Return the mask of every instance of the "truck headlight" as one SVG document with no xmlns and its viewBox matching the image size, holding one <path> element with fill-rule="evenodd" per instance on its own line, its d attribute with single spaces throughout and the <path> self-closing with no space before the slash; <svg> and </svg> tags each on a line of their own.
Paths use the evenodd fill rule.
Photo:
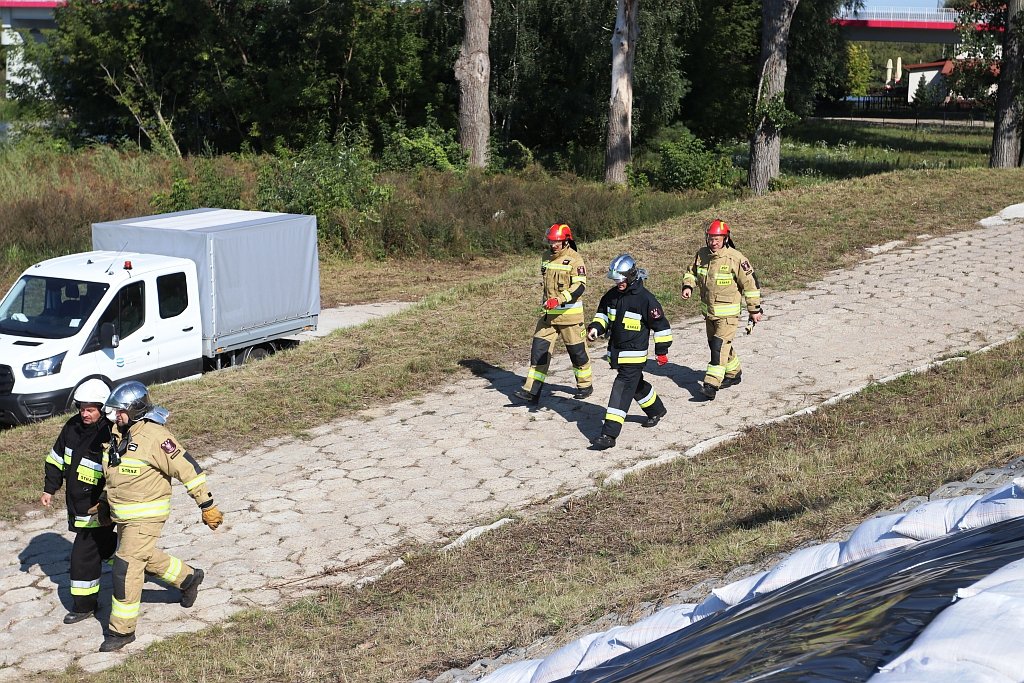
<svg viewBox="0 0 1024 683">
<path fill-rule="evenodd" d="M 27 363 L 23 367 L 23 373 L 26 378 L 32 378 L 45 376 L 59 373 L 64 358 L 67 352 L 66 351 L 51 357 Z"/>
</svg>

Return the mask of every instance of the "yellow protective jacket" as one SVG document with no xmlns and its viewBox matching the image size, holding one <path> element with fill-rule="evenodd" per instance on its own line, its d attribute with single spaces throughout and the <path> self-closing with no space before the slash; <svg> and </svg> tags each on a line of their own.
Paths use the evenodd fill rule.
<svg viewBox="0 0 1024 683">
<path fill-rule="evenodd" d="M 698 251 L 683 277 L 683 288 L 699 288 L 701 312 L 706 319 L 713 320 L 739 316 L 744 298 L 748 312 L 754 313 L 760 312 L 761 298 L 758 281 L 749 260 L 737 249 L 730 247 L 724 247 L 716 253 L 706 246 Z"/>
<path fill-rule="evenodd" d="M 206 475 L 192 456 L 185 451 L 165 426 L 142 419 L 129 427 L 127 435 L 115 433 L 102 459 L 106 481 L 106 496 L 114 522 L 144 521 L 153 522 L 166 520 L 170 513 L 171 501 L 171 477 L 181 481 L 189 494 L 202 509 L 213 505 L 213 498 L 206 484 Z"/>
<path fill-rule="evenodd" d="M 549 259 L 542 262 L 541 271 L 543 282 L 543 297 L 542 302 L 554 297 L 561 302 L 558 306 L 545 312 L 548 321 L 553 324 L 575 324 L 584 322 L 584 312 L 581 298 L 586 286 L 586 268 L 583 260 L 579 253 L 567 246 Z"/>
</svg>

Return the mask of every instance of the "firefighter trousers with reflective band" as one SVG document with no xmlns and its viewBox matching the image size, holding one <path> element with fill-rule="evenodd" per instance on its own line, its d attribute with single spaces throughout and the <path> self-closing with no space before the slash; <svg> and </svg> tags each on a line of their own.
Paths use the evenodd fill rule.
<svg viewBox="0 0 1024 683">
<path fill-rule="evenodd" d="M 531 365 L 522 389 L 533 394 L 538 394 L 545 383 L 551 359 L 551 355 L 555 342 L 560 338 L 564 343 L 574 370 L 577 388 L 583 389 L 592 386 L 592 376 L 591 365 L 586 345 L 586 331 L 583 322 L 565 325 L 552 324 L 545 316 L 538 321 L 533 338 L 531 353 Z"/>
<path fill-rule="evenodd" d="M 116 547 L 116 534 L 113 526 L 103 526 L 82 529 L 76 532 L 71 552 L 70 570 L 71 592 L 73 603 L 72 611 L 81 613 L 96 612 L 100 582 L 102 563 L 114 554 Z"/>
<path fill-rule="evenodd" d="M 650 383 L 643 378 L 643 363 L 623 364 L 619 366 L 617 375 L 613 383 L 602 431 L 605 435 L 615 438 L 619 435 L 632 401 L 636 401 L 648 417 L 665 415 L 666 410 L 662 401 Z"/>
<path fill-rule="evenodd" d="M 177 588 L 193 573 L 193 568 L 155 547 L 165 522 L 153 522 L 117 523 L 119 540 L 113 568 L 113 592 L 109 631 L 121 635 L 134 633 L 140 610 L 143 584 L 147 573 Z"/>
<path fill-rule="evenodd" d="M 719 388 L 726 377 L 732 378 L 739 374 L 741 368 L 739 359 L 734 350 L 733 343 L 738 327 L 738 317 L 729 317 L 715 320 L 706 320 L 706 332 L 711 354 L 711 360 L 707 367 L 704 383 Z"/>
</svg>

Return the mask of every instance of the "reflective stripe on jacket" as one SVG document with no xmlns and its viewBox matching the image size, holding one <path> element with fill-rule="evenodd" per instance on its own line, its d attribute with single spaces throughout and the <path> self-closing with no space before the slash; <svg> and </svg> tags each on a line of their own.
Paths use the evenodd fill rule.
<svg viewBox="0 0 1024 683">
<path fill-rule="evenodd" d="M 739 251 L 730 247 L 724 247 L 717 252 L 713 252 L 707 247 L 702 247 L 694 257 L 683 278 L 683 286 L 699 289 L 701 313 L 708 319 L 715 319 L 740 316 L 744 298 L 749 312 L 759 312 L 761 303 L 761 296 L 756 275 L 748 259 Z"/>
<path fill-rule="evenodd" d="M 642 280 L 638 280 L 621 292 L 614 286 L 602 297 L 589 328 L 595 330 L 599 335 L 608 337 L 608 359 L 614 368 L 621 364 L 639 364 L 646 363 L 651 333 L 654 332 L 655 355 L 666 354 L 672 342 L 672 330 L 661 305 L 655 296 L 644 287 Z"/>
<path fill-rule="evenodd" d="M 584 322 L 584 312 L 581 297 L 584 292 L 587 278 L 585 264 L 580 254 L 570 247 L 566 247 L 556 254 L 550 256 L 550 260 L 542 261 L 541 271 L 543 282 L 543 301 L 553 298 L 558 299 L 560 304 L 552 309 L 546 310 L 545 314 L 551 322 L 562 324 L 575 324 Z"/>
<path fill-rule="evenodd" d="M 166 520 L 171 510 L 171 478 L 176 479 L 183 483 L 189 494 L 202 509 L 214 503 L 206 484 L 206 476 L 200 466 L 164 426 L 147 420 L 143 420 L 130 425 L 127 434 L 115 433 L 114 446 L 104 453 L 103 460 L 107 494 L 112 519 L 117 522 Z"/>
<path fill-rule="evenodd" d="M 54 494 L 64 485 L 69 529 L 73 531 L 101 526 L 96 516 L 87 512 L 99 499 L 104 487 L 103 471 L 100 462 L 105 445 L 110 437 L 110 423 L 103 417 L 94 425 L 85 425 L 80 415 L 74 415 L 63 426 L 52 448 L 44 460 L 44 492 Z"/>
</svg>

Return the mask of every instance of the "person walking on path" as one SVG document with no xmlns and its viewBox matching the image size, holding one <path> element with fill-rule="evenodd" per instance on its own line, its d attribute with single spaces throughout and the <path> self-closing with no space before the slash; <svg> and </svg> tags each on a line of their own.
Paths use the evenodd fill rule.
<svg viewBox="0 0 1024 683">
<path fill-rule="evenodd" d="M 741 365 L 733 345 L 744 298 L 749 318 L 748 331 L 762 319 L 761 295 L 757 278 L 749 260 L 733 245 L 728 224 L 716 218 L 705 226 L 706 246 L 699 249 L 684 275 L 681 292 L 682 299 L 689 299 L 695 287 L 700 287 L 700 307 L 705 319 L 707 337 L 711 355 L 702 386 L 702 393 L 710 400 L 714 400 L 719 389 L 739 384 L 742 377 Z"/>
<path fill-rule="evenodd" d="M 672 331 L 661 304 L 654 295 L 645 288 L 643 281 L 647 276 L 647 272 L 639 268 L 631 254 L 622 254 L 613 259 L 609 267 L 608 277 L 616 283 L 601 299 L 593 320 L 588 327 L 587 338 L 592 342 L 599 336 L 608 336 L 608 358 L 612 368 L 618 371 L 612 387 L 601 435 L 593 443 L 594 449 L 601 450 L 613 447 L 624 423 L 631 402 L 635 399 L 647 416 L 642 427 L 654 427 L 668 411 L 652 385 L 643 378 L 643 367 L 647 360 L 650 336 L 653 330 L 657 363 L 662 366 L 668 362 L 667 354 L 672 342 Z"/>
<path fill-rule="evenodd" d="M 65 423 L 45 461 L 43 493 L 39 499 L 43 506 L 50 507 L 55 493 L 64 485 L 69 530 L 75 533 L 70 560 L 72 608 L 63 619 L 63 624 L 75 624 L 93 615 L 97 609 L 102 563 L 114 554 L 116 547 L 115 530 L 109 518 L 89 511 L 99 500 L 104 487 L 102 456 L 105 444 L 110 440 L 111 428 L 101 409 L 109 396 L 108 386 L 100 379 L 88 379 L 74 391 L 73 400 L 78 412 Z"/>
<path fill-rule="evenodd" d="M 202 469 L 164 425 L 168 416 L 167 410 L 152 403 L 147 388 L 141 382 L 129 381 L 115 387 L 104 406 L 115 411 L 117 430 L 112 436 L 103 463 L 107 482 L 106 500 L 120 540 L 114 560 L 112 608 L 108 631 L 100 648 L 101 653 L 118 650 L 135 640 L 136 625 L 140 612 L 143 582 L 147 573 L 181 589 L 180 605 L 187 608 L 194 604 L 205 573 L 155 547 L 171 508 L 171 478 L 179 479 L 201 510 L 202 521 L 214 531 L 223 521 L 223 516 L 215 505 Z"/>
<path fill-rule="evenodd" d="M 546 238 L 550 255 L 540 266 L 543 285 L 543 312 L 537 323 L 532 342 L 530 366 L 523 386 L 513 394 L 530 404 L 537 404 L 545 382 L 555 341 L 560 338 L 564 343 L 574 369 L 577 390 L 573 398 L 584 399 L 592 394 L 592 370 L 585 340 L 584 313 L 582 299 L 587 279 L 585 263 L 577 250 L 569 225 L 553 224 L 547 231 Z"/>
</svg>

